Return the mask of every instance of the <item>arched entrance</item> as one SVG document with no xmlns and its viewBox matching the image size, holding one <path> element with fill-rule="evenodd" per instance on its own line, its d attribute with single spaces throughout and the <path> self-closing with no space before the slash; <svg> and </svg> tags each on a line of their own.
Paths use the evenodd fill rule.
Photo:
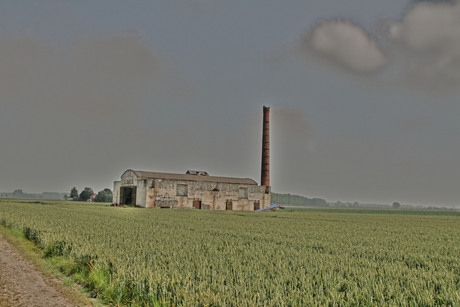
<svg viewBox="0 0 460 307">
<path fill-rule="evenodd" d="M 120 190 L 120 204 L 129 205 L 135 205 L 136 203 L 136 187 L 121 187 Z"/>
</svg>

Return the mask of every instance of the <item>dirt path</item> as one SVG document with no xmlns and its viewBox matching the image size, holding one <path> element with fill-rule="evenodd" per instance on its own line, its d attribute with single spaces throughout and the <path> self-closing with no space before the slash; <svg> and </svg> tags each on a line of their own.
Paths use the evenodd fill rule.
<svg viewBox="0 0 460 307">
<path fill-rule="evenodd" d="M 70 301 L 59 292 L 52 284 L 57 282 L 46 277 L 34 267 L 32 263 L 26 259 L 0 234 L 0 307 L 7 306 L 78 306 Z"/>
</svg>

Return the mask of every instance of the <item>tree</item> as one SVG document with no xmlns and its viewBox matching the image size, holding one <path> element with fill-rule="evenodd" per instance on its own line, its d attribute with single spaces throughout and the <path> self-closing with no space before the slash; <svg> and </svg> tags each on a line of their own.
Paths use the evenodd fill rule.
<svg viewBox="0 0 460 307">
<path fill-rule="evenodd" d="M 94 199 L 95 202 L 112 202 L 113 196 L 112 192 L 111 190 L 106 188 L 102 191 L 98 192 L 97 196 Z"/>
<path fill-rule="evenodd" d="M 73 187 L 71 190 L 70 194 L 70 198 L 76 200 L 78 197 L 79 196 L 78 191 L 76 188 L 77 187 Z"/>
<path fill-rule="evenodd" d="M 80 193 L 79 198 L 80 201 L 88 201 L 93 195 L 94 194 L 93 189 L 92 189 L 88 187 L 84 187 L 86 188 Z"/>
<path fill-rule="evenodd" d="M 399 209 L 401 206 L 399 202 L 393 202 L 392 207 L 395 209 Z"/>
</svg>

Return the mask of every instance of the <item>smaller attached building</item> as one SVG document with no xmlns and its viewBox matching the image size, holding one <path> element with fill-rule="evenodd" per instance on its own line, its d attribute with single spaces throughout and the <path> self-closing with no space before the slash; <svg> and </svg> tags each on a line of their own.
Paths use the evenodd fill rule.
<svg viewBox="0 0 460 307">
<path fill-rule="evenodd" d="M 206 172 L 198 171 L 189 171 L 185 174 L 162 173 L 130 170 L 126 170 L 121 177 L 121 181 L 114 181 L 113 198 L 113 203 L 118 204 L 134 205 L 149 208 L 178 208 L 224 210 L 239 210 L 252 211 L 270 206 L 270 187 L 259 186 L 253 179 L 209 176 Z"/>
</svg>

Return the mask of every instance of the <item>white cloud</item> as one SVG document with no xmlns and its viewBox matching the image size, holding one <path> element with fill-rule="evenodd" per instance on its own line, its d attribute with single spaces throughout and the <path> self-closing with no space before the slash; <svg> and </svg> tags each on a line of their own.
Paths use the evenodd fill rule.
<svg viewBox="0 0 460 307">
<path fill-rule="evenodd" d="M 387 60 L 384 54 L 379 48 L 374 39 L 367 34 L 362 28 L 348 21 L 342 20 L 335 20 L 333 21 L 324 21 L 316 25 L 308 34 L 303 43 L 304 48 L 311 50 L 343 68 L 351 70 L 360 73 L 368 73 L 378 71 L 386 64 Z"/>
<path fill-rule="evenodd" d="M 409 9 L 407 13 L 401 21 L 392 23 L 389 29 L 389 37 L 391 41 L 402 47 L 407 65 L 407 69 L 409 80 L 413 83 L 426 89 L 438 89 L 457 88 L 460 81 L 460 2 L 444 2 L 440 3 L 424 2 L 420 2 Z"/>
<path fill-rule="evenodd" d="M 411 8 L 401 22 L 394 23 L 390 29 L 390 38 L 400 41 L 409 48 L 418 51 L 429 51 L 448 52 L 460 55 L 460 6 L 458 2 L 454 3 L 435 3 L 423 2 L 415 5 Z"/>
<path fill-rule="evenodd" d="M 436 2 L 421 1 L 411 6 L 401 20 L 395 21 L 389 20 L 384 22 L 383 26 L 377 22 L 375 28 L 381 32 L 379 38 L 383 45 L 379 46 L 374 37 L 370 35 L 361 27 L 347 20 L 342 19 L 325 21 L 318 23 L 306 34 L 300 46 L 302 51 L 319 55 L 329 63 L 355 73 L 371 73 L 380 71 L 385 67 L 391 67 L 390 72 L 396 72 L 395 79 L 399 84 L 412 89 L 439 92 L 450 92 L 459 88 L 460 82 L 460 1 Z"/>
</svg>

